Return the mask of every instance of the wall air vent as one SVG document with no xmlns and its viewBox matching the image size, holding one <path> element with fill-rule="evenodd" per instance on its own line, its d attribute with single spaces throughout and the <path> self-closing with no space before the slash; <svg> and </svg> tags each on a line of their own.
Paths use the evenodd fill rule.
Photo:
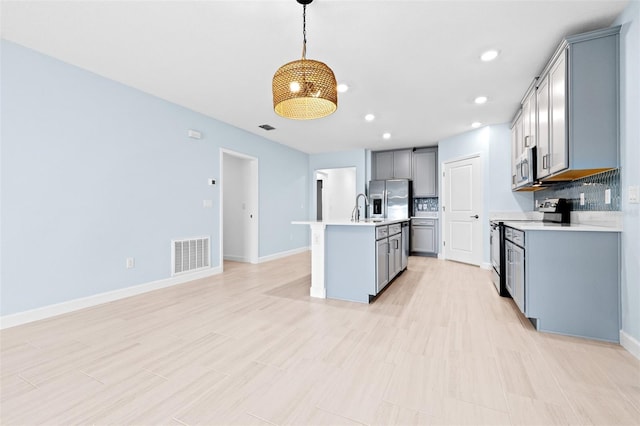
<svg viewBox="0 0 640 426">
<path fill-rule="evenodd" d="M 179 240 L 172 240 L 171 244 L 172 248 L 172 275 L 175 275 L 198 270 L 210 267 L 210 236 Z"/>
<path fill-rule="evenodd" d="M 276 128 L 268 124 L 262 124 L 264 125 L 259 125 L 259 127 L 267 131 L 270 131 L 275 129 Z"/>
</svg>

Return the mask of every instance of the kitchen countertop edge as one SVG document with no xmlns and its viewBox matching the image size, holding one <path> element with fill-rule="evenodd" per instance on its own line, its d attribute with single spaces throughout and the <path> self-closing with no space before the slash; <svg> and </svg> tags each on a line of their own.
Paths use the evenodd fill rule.
<svg viewBox="0 0 640 426">
<path fill-rule="evenodd" d="M 369 226 L 374 227 L 381 226 L 410 221 L 408 217 L 407 219 L 391 219 L 379 221 L 368 221 L 362 220 L 358 222 L 352 222 L 348 220 L 324 221 L 294 221 L 290 223 L 300 225 L 319 225 L 323 224 L 327 226 Z"/>
<path fill-rule="evenodd" d="M 622 232 L 621 227 L 614 227 L 600 226 L 581 224 L 571 224 L 567 225 L 555 224 L 540 222 L 530 222 L 508 221 L 503 221 L 504 225 L 513 228 L 525 231 L 552 231 L 575 232 Z"/>
</svg>

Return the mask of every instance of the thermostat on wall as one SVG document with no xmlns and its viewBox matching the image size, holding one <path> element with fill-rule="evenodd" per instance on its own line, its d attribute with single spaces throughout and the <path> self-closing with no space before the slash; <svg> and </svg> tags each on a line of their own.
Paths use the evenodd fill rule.
<svg viewBox="0 0 640 426">
<path fill-rule="evenodd" d="M 197 139 L 201 139 L 202 135 L 201 132 L 197 131 L 198 130 L 189 129 L 188 131 L 188 135 L 190 138 Z"/>
</svg>

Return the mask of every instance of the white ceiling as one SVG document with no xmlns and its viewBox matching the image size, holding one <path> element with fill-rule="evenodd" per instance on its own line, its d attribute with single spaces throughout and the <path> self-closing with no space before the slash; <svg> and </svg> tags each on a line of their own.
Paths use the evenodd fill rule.
<svg viewBox="0 0 640 426">
<path fill-rule="evenodd" d="M 440 139 L 467 131 L 474 120 L 488 125 L 510 121 L 526 88 L 548 60 L 563 36 L 609 26 L 629 0 L 448 1 L 399 1 L 317 0 L 307 7 L 307 58 L 323 61 L 333 69 L 339 82 L 347 83 L 351 90 L 339 96 L 339 111 L 326 118 L 301 122 L 281 118 L 272 111 L 271 79 L 278 66 L 301 57 L 302 35 L 302 6 L 293 0 L 227 1 L 28 1 L 2 1 L 1 19 L 2 37 L 264 137 L 311 154 L 362 148 L 379 149 L 433 145 Z M 502 54 L 492 63 L 482 63 L 478 56 L 488 48 L 498 48 Z M 475 105 L 472 100 L 482 94 L 490 99 L 485 105 Z M 377 119 L 370 124 L 362 119 L 366 113 L 374 113 Z M 257 127 L 266 123 L 277 128 L 269 133 Z M 390 140 L 381 139 L 384 131 L 393 134 Z"/>
</svg>

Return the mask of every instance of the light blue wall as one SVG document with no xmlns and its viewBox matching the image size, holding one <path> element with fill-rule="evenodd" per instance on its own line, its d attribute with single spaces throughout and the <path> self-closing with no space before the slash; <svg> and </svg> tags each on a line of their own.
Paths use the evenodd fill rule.
<svg viewBox="0 0 640 426">
<path fill-rule="evenodd" d="M 640 342 L 640 205 L 628 203 L 628 190 L 631 185 L 640 185 L 640 87 L 639 79 L 640 73 L 640 1 L 631 1 L 625 10 L 615 21 L 614 25 L 622 25 L 621 38 L 621 161 L 622 209 L 623 213 L 621 298 L 622 306 L 622 330 L 636 340 Z"/>
<path fill-rule="evenodd" d="M 489 241 L 489 213 L 499 211 L 504 212 L 521 211 L 529 211 L 533 209 L 533 196 L 530 194 L 512 193 L 510 185 L 510 131 L 508 124 L 488 126 L 438 141 L 438 157 L 440 165 L 440 170 L 444 170 L 444 163 L 450 162 L 477 154 L 481 155 L 482 162 L 483 210 L 480 216 L 483 227 L 483 262 L 488 264 L 490 260 Z M 442 176 L 440 172 L 439 181 L 440 187 Z"/>
<path fill-rule="evenodd" d="M 489 193 L 486 199 L 488 203 L 489 212 L 510 212 L 531 211 L 533 208 L 533 194 L 529 192 L 512 192 L 510 184 L 511 180 L 511 133 L 509 124 L 498 125 L 490 126 L 489 159 L 489 182 L 485 189 Z"/>
<path fill-rule="evenodd" d="M 333 152 L 329 153 L 313 154 L 309 155 L 309 176 L 308 174 L 309 184 L 308 191 L 309 197 L 308 202 L 310 206 L 308 216 L 309 220 L 315 220 L 316 204 L 315 171 L 321 169 L 325 169 L 349 167 L 356 167 L 356 193 L 365 193 L 367 174 L 367 152 L 364 150 L 353 150 L 351 151 Z"/>
<path fill-rule="evenodd" d="M 212 236 L 212 266 L 219 266 L 219 188 L 206 185 L 209 177 L 219 179 L 219 154 L 221 146 L 259 158 L 260 198 L 260 257 L 308 246 L 307 230 L 289 223 L 293 220 L 308 217 L 307 201 L 309 184 L 308 155 L 286 147 L 9 42 L 2 41 L 1 178 L 1 290 L 0 315 L 6 315 L 170 277 L 170 239 L 207 235 Z M 187 129 L 196 129 L 204 133 L 201 141 L 187 138 Z M 125 269 L 126 257 L 135 257 L 135 269 Z M 204 199 L 213 199 L 214 208 L 203 208 Z"/>
</svg>

